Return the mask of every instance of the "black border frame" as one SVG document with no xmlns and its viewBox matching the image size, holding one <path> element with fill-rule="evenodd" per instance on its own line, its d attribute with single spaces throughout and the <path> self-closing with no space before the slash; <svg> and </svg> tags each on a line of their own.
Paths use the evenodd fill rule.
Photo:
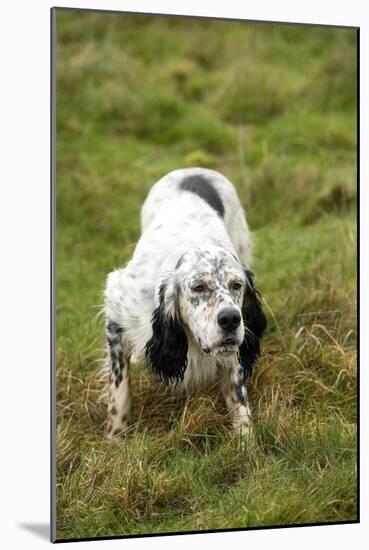
<svg viewBox="0 0 369 550">
<path fill-rule="evenodd" d="M 201 19 L 240 22 L 301 26 L 326 27 L 356 30 L 357 41 L 356 74 L 357 97 L 356 110 L 356 128 L 357 142 L 356 155 L 357 179 L 356 183 L 357 191 L 357 229 L 360 228 L 360 26 L 292 22 L 268 20 L 243 19 L 212 16 L 147 12 L 54 6 L 50 8 L 50 260 L 50 277 L 51 281 L 50 292 L 50 330 L 51 344 L 50 357 L 51 361 L 50 378 L 50 489 L 50 542 L 58 543 L 147 538 L 155 537 L 210 533 L 239 532 L 294 528 L 299 527 L 317 527 L 356 524 L 360 523 L 360 307 L 360 281 L 359 277 L 360 257 L 360 231 L 357 232 L 357 289 L 356 293 L 357 301 L 356 309 L 357 317 L 358 352 L 357 359 L 357 435 L 356 439 L 357 447 L 357 481 L 356 485 L 357 499 L 357 520 L 279 525 L 216 529 L 192 531 L 183 531 L 143 534 L 134 534 L 60 539 L 56 538 L 56 365 L 56 357 L 55 353 L 56 341 L 56 138 L 56 85 L 57 11 L 75 11 L 122 15 L 132 15 L 174 17 L 192 19 Z"/>
</svg>

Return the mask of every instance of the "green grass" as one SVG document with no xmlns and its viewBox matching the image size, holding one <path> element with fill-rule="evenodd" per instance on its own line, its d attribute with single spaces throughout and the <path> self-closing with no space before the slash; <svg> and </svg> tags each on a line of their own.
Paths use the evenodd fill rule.
<svg viewBox="0 0 369 550">
<path fill-rule="evenodd" d="M 175 531 L 346 521 L 356 519 L 356 86 L 356 37 L 355 30 L 57 11 L 57 414 L 57 539 Z M 269 319 L 261 358 L 250 385 L 256 436 L 245 450 L 230 432 L 225 408 L 215 388 L 176 403 L 170 395 L 154 383 L 143 365 L 133 369 L 134 426 L 121 441 L 108 442 L 102 437 L 106 414 L 100 369 L 104 346 L 101 307 L 106 274 L 129 259 L 139 235 L 139 209 L 151 185 L 171 169 L 198 164 L 220 170 L 235 183 L 255 239 L 255 273 Z"/>
</svg>

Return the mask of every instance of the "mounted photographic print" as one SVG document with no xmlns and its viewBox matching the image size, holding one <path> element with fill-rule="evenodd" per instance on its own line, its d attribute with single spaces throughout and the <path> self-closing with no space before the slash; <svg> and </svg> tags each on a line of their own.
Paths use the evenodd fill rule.
<svg viewBox="0 0 369 550">
<path fill-rule="evenodd" d="M 357 441 L 357 146 L 357 96 L 358 28 L 339 27 L 56 8 L 52 9 L 52 167 L 53 299 L 52 432 L 52 540 L 61 541 L 358 522 Z"/>
</svg>

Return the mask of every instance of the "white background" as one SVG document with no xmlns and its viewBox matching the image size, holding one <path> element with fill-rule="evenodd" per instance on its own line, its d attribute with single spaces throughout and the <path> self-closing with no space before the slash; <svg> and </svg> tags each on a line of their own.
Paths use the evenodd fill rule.
<svg viewBox="0 0 369 550">
<path fill-rule="evenodd" d="M 26 548 L 31 550 L 48 544 L 49 498 L 49 377 L 50 355 L 49 320 L 49 244 L 50 218 L 49 139 L 49 8 L 54 4 L 47 0 L 11 2 L 2 3 L 0 19 L 0 87 L 1 171 L 0 188 L 1 260 L 0 273 L 1 395 L 0 506 L 1 544 L 3 548 Z M 361 249 L 361 322 L 362 330 L 361 365 L 361 456 L 361 525 L 300 528 L 246 532 L 76 543 L 81 549 L 88 545 L 95 548 L 168 548 L 174 545 L 179 548 L 228 545 L 278 549 L 333 548 L 337 550 L 350 547 L 363 548 L 365 538 L 369 539 L 368 398 L 367 346 L 368 306 L 368 264 L 365 252 L 368 224 L 365 218 L 368 194 L 368 91 L 369 45 L 368 18 L 365 13 L 367 2 L 352 0 L 348 2 L 312 0 L 303 4 L 294 0 L 239 2 L 232 0 L 217 4 L 203 0 L 132 0 L 126 1 L 70 0 L 56 5 L 63 6 L 214 16 L 282 21 L 352 25 L 361 27 L 361 97 L 367 101 L 361 103 L 361 210 L 362 214 Z"/>
</svg>

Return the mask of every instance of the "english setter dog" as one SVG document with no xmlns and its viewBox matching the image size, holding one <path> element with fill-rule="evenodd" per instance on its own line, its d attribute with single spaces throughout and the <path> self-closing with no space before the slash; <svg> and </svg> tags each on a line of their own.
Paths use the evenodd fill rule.
<svg viewBox="0 0 369 550">
<path fill-rule="evenodd" d="M 233 184 L 217 171 L 200 168 L 189 168 L 172 171 L 156 183 L 151 189 L 141 211 L 141 235 L 132 258 L 124 268 L 115 270 L 108 275 L 105 293 L 106 336 L 109 366 L 109 399 L 106 435 L 110 438 L 126 430 L 129 426 L 131 402 L 129 378 L 130 357 L 145 361 L 163 383 L 185 388 L 219 380 L 234 429 L 246 435 L 250 425 L 250 410 L 246 387 L 246 381 L 260 352 L 260 340 L 267 324 L 250 270 L 251 252 L 250 236 L 244 213 Z"/>
</svg>

